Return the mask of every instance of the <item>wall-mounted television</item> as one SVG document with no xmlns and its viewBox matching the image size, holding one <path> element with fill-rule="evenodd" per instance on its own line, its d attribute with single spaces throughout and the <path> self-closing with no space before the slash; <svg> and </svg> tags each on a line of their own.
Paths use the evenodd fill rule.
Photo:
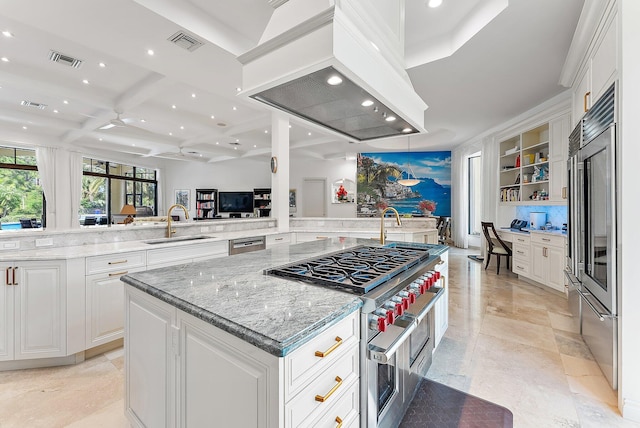
<svg viewBox="0 0 640 428">
<path fill-rule="evenodd" d="M 254 196 L 252 191 L 219 191 L 218 195 L 219 213 L 253 213 L 254 209 Z"/>
</svg>

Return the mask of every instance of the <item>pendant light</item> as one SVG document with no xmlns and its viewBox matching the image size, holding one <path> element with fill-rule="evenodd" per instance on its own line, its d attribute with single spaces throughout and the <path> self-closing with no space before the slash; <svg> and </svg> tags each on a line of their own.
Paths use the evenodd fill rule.
<svg viewBox="0 0 640 428">
<path fill-rule="evenodd" d="M 397 180 L 397 183 L 401 185 L 406 187 L 410 187 L 419 184 L 421 181 L 417 179 L 415 174 L 412 169 L 410 163 L 410 135 L 408 138 L 408 151 L 407 168 L 406 173 L 408 177 Z"/>
</svg>

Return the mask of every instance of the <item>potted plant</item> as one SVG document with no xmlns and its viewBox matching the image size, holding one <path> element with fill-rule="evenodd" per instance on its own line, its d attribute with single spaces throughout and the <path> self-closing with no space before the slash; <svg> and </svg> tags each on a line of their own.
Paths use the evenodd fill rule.
<svg viewBox="0 0 640 428">
<path fill-rule="evenodd" d="M 348 194 L 346 190 L 343 186 L 344 185 L 340 185 L 338 190 L 336 193 L 338 201 L 347 201 L 347 194 Z"/>
<path fill-rule="evenodd" d="M 421 200 L 418 205 L 418 209 L 426 216 L 430 216 L 436 209 L 436 202 L 435 202 L 431 200 Z"/>
</svg>

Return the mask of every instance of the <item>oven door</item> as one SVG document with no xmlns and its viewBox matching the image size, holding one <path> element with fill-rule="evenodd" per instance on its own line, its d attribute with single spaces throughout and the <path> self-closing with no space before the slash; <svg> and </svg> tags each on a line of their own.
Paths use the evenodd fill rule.
<svg viewBox="0 0 640 428">
<path fill-rule="evenodd" d="M 616 208 L 615 181 L 615 124 L 610 127 L 579 150 L 579 160 L 582 167 L 582 196 L 584 240 L 579 244 L 584 252 L 584 269 L 579 273 L 579 277 L 587 292 L 605 308 L 605 315 L 613 315 L 617 314 L 616 301 L 616 230 L 615 226 Z"/>
</svg>

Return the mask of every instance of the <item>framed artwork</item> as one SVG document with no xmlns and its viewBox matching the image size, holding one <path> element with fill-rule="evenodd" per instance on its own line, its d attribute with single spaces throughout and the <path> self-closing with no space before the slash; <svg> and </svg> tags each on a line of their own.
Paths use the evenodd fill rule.
<svg viewBox="0 0 640 428">
<path fill-rule="evenodd" d="M 297 209 L 297 198 L 296 189 L 290 189 L 289 192 L 289 212 L 291 213 L 295 213 Z"/>
<path fill-rule="evenodd" d="M 190 190 L 188 189 L 178 189 L 180 190 L 175 190 L 175 202 L 176 204 L 180 204 L 184 206 L 189 210 L 190 194 Z"/>
</svg>

